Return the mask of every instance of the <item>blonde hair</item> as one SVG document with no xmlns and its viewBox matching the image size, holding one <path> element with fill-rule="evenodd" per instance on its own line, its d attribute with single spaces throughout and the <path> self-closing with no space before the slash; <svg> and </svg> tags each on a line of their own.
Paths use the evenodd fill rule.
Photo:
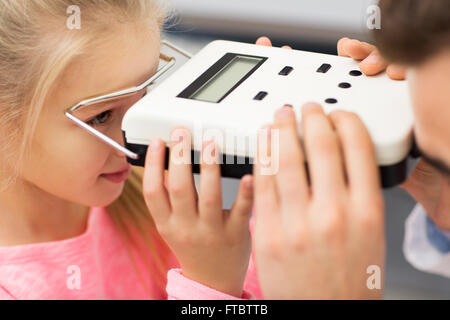
<svg viewBox="0 0 450 320">
<path fill-rule="evenodd" d="M 31 148 L 32 140 L 39 117 L 52 88 L 73 59 L 82 54 L 88 46 L 115 34 L 110 27 L 122 24 L 135 25 L 155 21 L 162 27 L 168 12 L 155 0 L 0 0 L 0 126 L 2 190 L 17 181 L 27 153 Z M 145 263 L 161 290 L 165 287 L 165 273 L 168 267 L 169 249 L 159 235 L 149 213 L 143 197 L 142 186 L 143 172 L 142 168 L 133 168 L 132 174 L 126 183 L 120 198 L 108 207 L 108 212 L 121 234 L 141 277 L 142 275 L 136 263 L 136 253 L 145 258 Z M 82 32 L 66 29 L 67 12 L 69 6 L 78 6 L 82 14 Z"/>
</svg>

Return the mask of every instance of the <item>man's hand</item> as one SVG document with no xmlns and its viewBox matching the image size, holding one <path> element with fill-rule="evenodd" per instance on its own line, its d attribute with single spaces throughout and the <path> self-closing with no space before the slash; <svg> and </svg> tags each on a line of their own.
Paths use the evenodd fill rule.
<svg viewBox="0 0 450 320">
<path fill-rule="evenodd" d="M 367 283 L 370 276 L 367 271 L 374 267 L 383 274 L 385 253 L 384 224 L 384 206 L 374 149 L 367 130 L 357 115 L 343 111 L 334 111 L 328 117 L 318 104 L 309 104 L 304 106 L 302 118 L 303 138 L 311 183 L 309 186 L 304 162 L 305 156 L 300 145 L 294 111 L 286 107 L 277 113 L 273 129 L 278 130 L 279 136 L 274 145 L 279 151 L 279 170 L 273 175 L 262 175 L 263 164 L 257 156 L 254 169 L 255 189 L 255 216 L 254 243 L 256 264 L 262 291 L 266 299 L 352 299 L 379 298 L 383 295 L 380 289 L 369 289 Z M 270 135 L 265 145 L 269 146 L 268 156 L 273 162 L 277 153 L 271 148 L 272 143 Z M 260 136 L 258 151 L 260 156 L 262 142 L 265 137 Z"/>
<path fill-rule="evenodd" d="M 256 42 L 257 45 L 267 46 L 271 47 L 272 45 L 272 44 L 271 40 L 267 37 L 263 36 L 263 37 L 258 38 Z M 286 45 L 281 47 L 284 49 L 293 49 L 290 46 Z"/>
<path fill-rule="evenodd" d="M 417 166 L 409 178 L 407 182 L 400 186 L 406 190 L 414 199 L 422 205 L 427 212 L 429 216 L 440 229 L 450 231 L 450 181 L 448 177 L 445 177 L 432 167 L 424 160 L 420 160 Z M 386 70 L 387 74 L 394 80 L 405 80 L 405 68 L 395 65 L 390 65 L 384 60 L 376 47 L 370 44 L 356 40 L 347 38 L 344 38 L 338 41 L 338 52 L 340 56 L 347 56 L 359 61 L 361 70 L 367 75 L 375 75 Z"/>
<path fill-rule="evenodd" d="M 444 176 L 431 166 L 424 160 L 420 160 L 415 169 L 409 178 L 401 187 L 407 191 L 414 199 L 424 207 L 428 215 L 441 230 L 450 231 L 450 178 Z"/>
<path fill-rule="evenodd" d="M 393 64 L 388 64 L 374 45 L 353 39 L 343 38 L 338 41 L 338 56 L 350 57 L 360 62 L 359 65 L 362 72 L 369 76 L 376 75 L 381 72 L 386 71 L 389 77 L 394 80 L 404 80 L 406 77 L 406 69 L 401 66 Z"/>
</svg>

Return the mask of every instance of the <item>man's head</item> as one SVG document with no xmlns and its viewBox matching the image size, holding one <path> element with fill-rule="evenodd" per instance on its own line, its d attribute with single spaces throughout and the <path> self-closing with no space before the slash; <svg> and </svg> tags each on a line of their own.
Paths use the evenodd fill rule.
<svg viewBox="0 0 450 320">
<path fill-rule="evenodd" d="M 424 156 L 425 160 L 445 174 L 450 175 L 450 0 L 440 0 L 426 1 L 420 0 L 380 0 L 382 28 L 375 31 L 375 39 L 382 54 L 391 62 L 407 66 L 409 71 L 408 78 L 410 83 L 415 115 L 415 133 L 418 146 Z"/>
</svg>

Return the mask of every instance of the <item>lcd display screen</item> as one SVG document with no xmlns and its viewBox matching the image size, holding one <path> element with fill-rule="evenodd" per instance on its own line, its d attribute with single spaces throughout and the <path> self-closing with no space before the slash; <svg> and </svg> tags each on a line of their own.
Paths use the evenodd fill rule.
<svg viewBox="0 0 450 320">
<path fill-rule="evenodd" d="M 233 54 L 227 54 L 198 79 L 191 84 L 188 88 L 179 95 L 179 97 L 202 101 L 218 103 L 222 100 L 241 83 L 253 73 L 267 58 Z"/>
</svg>

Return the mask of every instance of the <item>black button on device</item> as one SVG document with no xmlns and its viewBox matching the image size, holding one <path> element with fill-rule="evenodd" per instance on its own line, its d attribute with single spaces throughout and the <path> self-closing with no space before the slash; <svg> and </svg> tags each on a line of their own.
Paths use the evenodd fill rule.
<svg viewBox="0 0 450 320">
<path fill-rule="evenodd" d="M 254 100 L 256 100 L 260 101 L 264 99 L 268 94 L 267 92 L 263 91 L 259 92 L 254 98 Z"/>
<path fill-rule="evenodd" d="M 326 73 L 331 69 L 331 65 L 329 64 L 322 64 L 317 71 L 319 73 Z"/>
<path fill-rule="evenodd" d="M 287 66 L 283 68 L 279 73 L 279 75 L 283 76 L 287 76 L 288 75 L 293 71 L 293 67 Z"/>
<path fill-rule="evenodd" d="M 353 70 L 348 73 L 352 76 L 361 76 L 362 74 L 362 72 L 358 70 Z"/>
<path fill-rule="evenodd" d="M 338 102 L 337 99 L 331 98 L 329 98 L 325 100 L 326 103 L 331 104 L 336 104 Z"/>
<path fill-rule="evenodd" d="M 351 84 L 346 82 L 343 82 L 338 85 L 340 88 L 347 89 L 351 87 Z"/>
</svg>

